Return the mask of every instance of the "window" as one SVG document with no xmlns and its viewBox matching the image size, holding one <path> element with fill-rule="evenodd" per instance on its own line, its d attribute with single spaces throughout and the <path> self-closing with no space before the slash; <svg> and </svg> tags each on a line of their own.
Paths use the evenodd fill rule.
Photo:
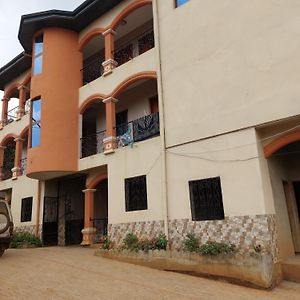
<svg viewBox="0 0 300 300">
<path fill-rule="evenodd" d="M 175 6 L 178 7 L 184 4 L 190 0 L 175 0 Z"/>
<path fill-rule="evenodd" d="M 37 75 L 42 73 L 42 69 L 43 51 L 43 35 L 41 35 L 35 38 L 34 49 L 34 62 L 33 67 L 34 65 L 33 74 L 33 75 Z"/>
<path fill-rule="evenodd" d="M 126 207 L 126 211 L 130 211 L 145 210 L 147 209 L 147 193 L 146 180 L 146 176 L 144 175 L 145 176 L 141 176 L 129 178 L 125 179 L 125 195 Z"/>
<path fill-rule="evenodd" d="M 34 100 L 33 99 L 32 104 L 31 127 L 31 147 L 36 147 L 40 145 L 40 141 L 41 119 L 41 98 Z"/>
<path fill-rule="evenodd" d="M 21 216 L 21 222 L 26 222 L 31 221 L 32 213 L 32 203 L 33 199 L 32 197 L 22 198 Z"/>
<path fill-rule="evenodd" d="M 201 180 L 189 181 L 190 198 L 192 217 L 192 221 L 213 220 L 220 220 L 224 219 L 224 214 L 221 185 L 220 177 L 215 177 Z"/>
</svg>

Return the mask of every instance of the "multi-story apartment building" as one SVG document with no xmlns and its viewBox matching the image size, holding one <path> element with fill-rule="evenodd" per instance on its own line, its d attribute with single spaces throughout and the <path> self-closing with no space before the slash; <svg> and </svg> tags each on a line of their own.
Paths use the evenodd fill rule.
<svg viewBox="0 0 300 300">
<path fill-rule="evenodd" d="M 298 160 L 300 143 L 299 66 L 300 30 L 298 19 L 300 8 L 298 1 L 275 1 L 123 0 L 88 0 L 72 12 L 54 10 L 22 16 L 18 38 L 25 51 L 0 69 L 0 88 L 4 90 L 0 136 L 1 194 L 10 202 L 16 226 L 40 234 L 45 244 L 90 244 L 106 232 L 118 244 L 129 230 L 143 236 L 165 232 L 173 249 L 181 248 L 184 236 L 193 230 L 203 242 L 208 240 L 221 241 L 235 244 L 244 252 L 258 244 L 265 250 L 273 254 L 274 260 L 291 256 L 300 251 L 300 166 Z M 10 98 L 19 98 L 19 105 L 14 111 L 7 111 Z"/>
</svg>

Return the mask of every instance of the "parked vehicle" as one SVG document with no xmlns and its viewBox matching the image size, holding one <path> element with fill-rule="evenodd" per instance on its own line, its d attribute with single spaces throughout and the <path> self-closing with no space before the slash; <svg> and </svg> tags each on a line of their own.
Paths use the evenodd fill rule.
<svg viewBox="0 0 300 300">
<path fill-rule="evenodd" d="M 4 252 L 9 246 L 11 241 L 13 230 L 13 224 L 12 217 L 9 206 L 8 205 L 5 200 L 0 200 L 0 257 L 2 256 Z"/>
</svg>

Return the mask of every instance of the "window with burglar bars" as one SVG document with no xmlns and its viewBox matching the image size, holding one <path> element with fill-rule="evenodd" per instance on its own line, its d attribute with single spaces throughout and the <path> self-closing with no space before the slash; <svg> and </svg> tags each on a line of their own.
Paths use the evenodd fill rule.
<svg viewBox="0 0 300 300">
<path fill-rule="evenodd" d="M 222 196 L 221 184 L 220 177 L 216 177 L 212 178 L 204 179 L 201 180 L 189 181 L 190 198 L 192 217 L 192 221 L 213 220 L 220 220 L 224 219 L 224 212 Z"/>
<path fill-rule="evenodd" d="M 129 178 L 125 179 L 125 195 L 126 207 L 126 211 L 130 211 L 145 210 L 147 209 L 147 192 L 146 179 L 146 175 L 142 176 L 141 176 Z"/>
<path fill-rule="evenodd" d="M 22 198 L 21 216 L 21 222 L 26 222 L 31 221 L 32 215 L 32 203 L 33 199 L 32 197 Z"/>
</svg>

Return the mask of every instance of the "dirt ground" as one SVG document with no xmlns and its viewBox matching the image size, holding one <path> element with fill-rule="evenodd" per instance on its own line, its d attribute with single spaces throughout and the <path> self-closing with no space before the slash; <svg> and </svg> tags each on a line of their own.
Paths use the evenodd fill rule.
<svg viewBox="0 0 300 300">
<path fill-rule="evenodd" d="M 90 300 L 95 299 L 201 299 L 209 300 L 260 299 L 300 300 L 300 284 L 289 282 L 284 282 L 277 288 L 271 291 L 263 291 L 222 282 L 170 272 L 166 272 L 119 262 L 93 256 L 94 249 L 75 247 L 49 247 L 49 248 L 9 250 L 0 259 L 0 300 L 23 299 L 86 299 Z"/>
</svg>

